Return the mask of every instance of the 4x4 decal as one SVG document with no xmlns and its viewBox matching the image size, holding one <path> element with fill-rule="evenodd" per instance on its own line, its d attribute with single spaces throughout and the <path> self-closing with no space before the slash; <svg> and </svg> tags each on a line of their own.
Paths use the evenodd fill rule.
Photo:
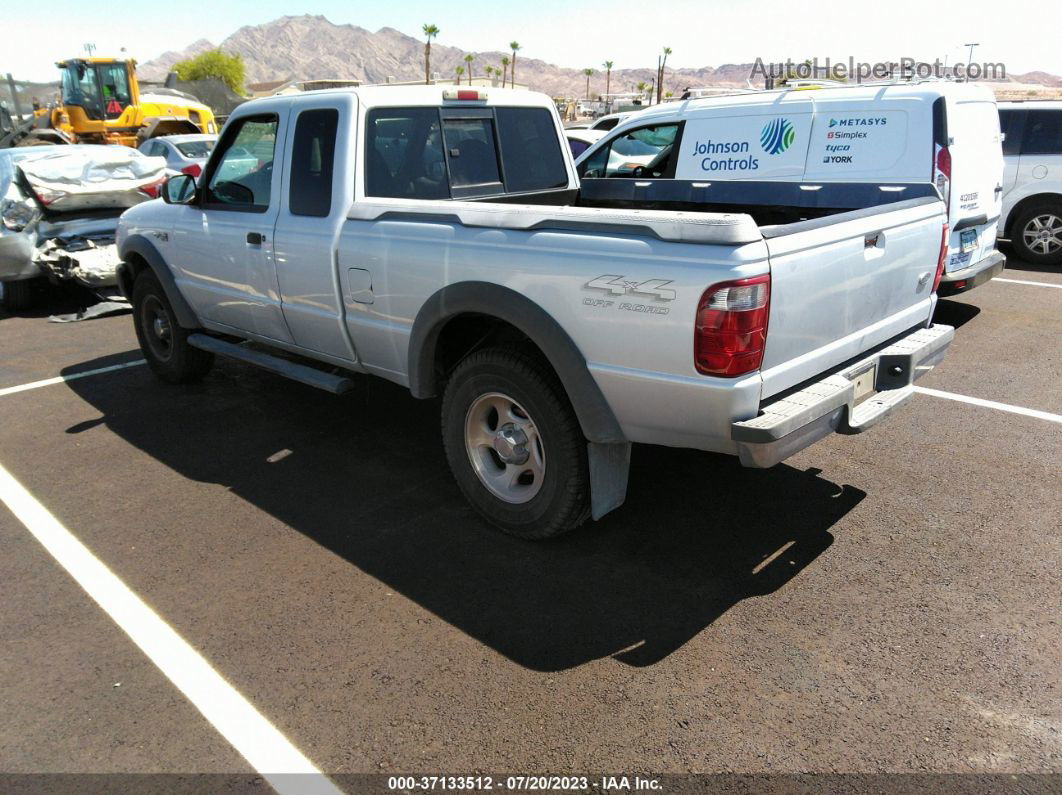
<svg viewBox="0 0 1062 795">
<path fill-rule="evenodd" d="M 605 274 L 586 283 L 583 288 L 602 290 L 617 296 L 628 295 L 646 296 L 659 301 L 673 301 L 676 297 L 675 290 L 664 287 L 673 282 L 670 280 L 652 279 L 640 282 L 628 279 L 623 275 Z"/>
</svg>

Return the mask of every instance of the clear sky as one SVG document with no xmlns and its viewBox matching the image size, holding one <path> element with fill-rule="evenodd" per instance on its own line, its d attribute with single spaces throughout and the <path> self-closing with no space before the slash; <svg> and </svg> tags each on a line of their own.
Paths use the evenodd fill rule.
<svg viewBox="0 0 1062 795">
<path fill-rule="evenodd" d="M 1062 4 L 1055 0 L 1011 0 L 1004 4 L 974 0 L 965 4 L 935 3 L 924 0 L 890 0 L 880 3 L 802 3 L 791 0 L 640 0 L 534 0 L 525 3 L 353 0 L 294 3 L 289 0 L 167 0 L 163 2 L 86 3 L 81 0 L 25 0 L 5 3 L 0 41 L 0 72 L 31 80 L 56 80 L 55 61 L 78 54 L 87 41 L 95 44 L 99 55 L 118 53 L 121 47 L 138 60 L 147 60 L 167 50 L 178 50 L 203 37 L 216 44 L 243 25 L 259 24 L 284 15 L 321 14 L 336 24 L 351 23 L 373 31 L 388 26 L 419 38 L 422 23 L 436 23 L 442 30 L 437 42 L 472 51 L 502 49 L 514 38 L 522 44 L 521 54 L 565 66 L 599 68 L 602 61 L 612 59 L 618 68 L 655 66 L 657 53 L 665 44 L 674 50 L 668 63 L 681 68 L 723 64 L 819 57 L 895 62 L 901 58 L 965 60 L 967 42 L 978 42 L 974 60 L 1004 63 L 1009 74 L 1040 70 L 1062 76 Z"/>
</svg>

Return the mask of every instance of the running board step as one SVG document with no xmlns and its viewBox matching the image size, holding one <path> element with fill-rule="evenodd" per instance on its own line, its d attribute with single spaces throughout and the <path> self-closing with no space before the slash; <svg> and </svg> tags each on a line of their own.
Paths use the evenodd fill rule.
<svg viewBox="0 0 1062 795">
<path fill-rule="evenodd" d="M 212 353 L 249 363 L 276 374 L 336 394 L 343 394 L 354 387 L 354 380 L 329 373 L 238 344 L 228 342 L 200 333 L 188 335 L 187 342 L 194 347 Z"/>
</svg>

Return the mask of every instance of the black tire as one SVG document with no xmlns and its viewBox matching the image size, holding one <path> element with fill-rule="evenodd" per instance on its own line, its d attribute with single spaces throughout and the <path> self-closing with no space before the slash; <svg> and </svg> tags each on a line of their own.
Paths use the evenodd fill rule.
<svg viewBox="0 0 1062 795">
<path fill-rule="evenodd" d="M 149 270 L 144 270 L 135 281 L 132 299 L 135 329 L 140 347 L 148 364 L 155 374 L 163 380 L 174 384 L 195 382 L 201 379 L 211 370 L 215 355 L 190 346 L 187 341 L 189 332 L 178 324 L 171 305 L 156 276 Z"/>
<path fill-rule="evenodd" d="M 30 279 L 16 281 L 4 282 L 2 287 L 3 291 L 3 304 L 6 309 L 13 312 L 24 310 L 30 307 L 33 301 L 33 286 L 34 280 Z"/>
<path fill-rule="evenodd" d="M 586 520 L 590 511 L 590 492 L 586 442 L 574 412 L 555 373 L 538 356 L 514 346 L 500 346 L 472 353 L 457 365 L 446 386 L 442 407 L 442 435 L 449 466 L 462 492 L 479 515 L 508 534 L 525 539 L 542 540 L 573 530 Z M 521 481 L 531 478 L 516 489 L 538 488 L 526 501 L 512 503 L 497 496 L 477 471 L 476 457 L 480 467 L 500 466 L 502 471 L 507 467 L 491 448 L 466 444 L 466 424 L 473 421 L 473 410 L 494 394 L 511 400 L 532 435 L 530 443 L 542 465 L 542 475 L 536 486 L 531 471 L 520 474 Z M 516 449 L 526 454 L 527 445 Z"/>
<path fill-rule="evenodd" d="M 1062 264 L 1062 203 L 1053 203 L 1047 202 L 1024 208 L 1014 220 L 1010 230 L 1011 243 L 1017 258 L 1035 264 L 1054 266 Z M 1036 222 L 1044 223 L 1044 219 L 1053 219 L 1055 233 L 1051 241 L 1046 242 L 1048 252 L 1043 250 L 1045 243 L 1038 243 L 1026 237 L 1027 233 L 1032 234 L 1037 233 Z"/>
</svg>

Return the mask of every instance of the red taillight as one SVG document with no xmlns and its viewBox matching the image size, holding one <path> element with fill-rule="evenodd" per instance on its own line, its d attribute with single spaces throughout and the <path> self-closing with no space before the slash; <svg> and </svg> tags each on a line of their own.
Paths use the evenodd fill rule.
<svg viewBox="0 0 1062 795">
<path fill-rule="evenodd" d="M 949 227 L 946 222 L 942 228 L 942 234 L 935 277 L 932 292 L 937 292 L 940 283 L 944 272 L 946 258 L 948 249 Z"/>
<path fill-rule="evenodd" d="M 712 285 L 701 297 L 696 316 L 694 347 L 694 361 L 697 371 L 706 375 L 733 377 L 757 370 L 761 364 L 766 340 L 770 291 L 770 274 Z"/>
<path fill-rule="evenodd" d="M 154 199 L 159 197 L 160 191 L 166 180 L 166 178 L 162 178 L 144 185 L 140 186 L 139 190 L 151 198 Z"/>
<path fill-rule="evenodd" d="M 199 164 L 194 163 L 181 169 L 181 173 L 189 175 L 196 179 L 201 175 L 202 170 Z"/>
<path fill-rule="evenodd" d="M 952 171 L 952 162 L 949 150 L 947 146 L 937 146 L 934 167 L 934 182 L 938 189 L 945 203 L 948 204 L 950 199 L 950 186 Z"/>
</svg>

